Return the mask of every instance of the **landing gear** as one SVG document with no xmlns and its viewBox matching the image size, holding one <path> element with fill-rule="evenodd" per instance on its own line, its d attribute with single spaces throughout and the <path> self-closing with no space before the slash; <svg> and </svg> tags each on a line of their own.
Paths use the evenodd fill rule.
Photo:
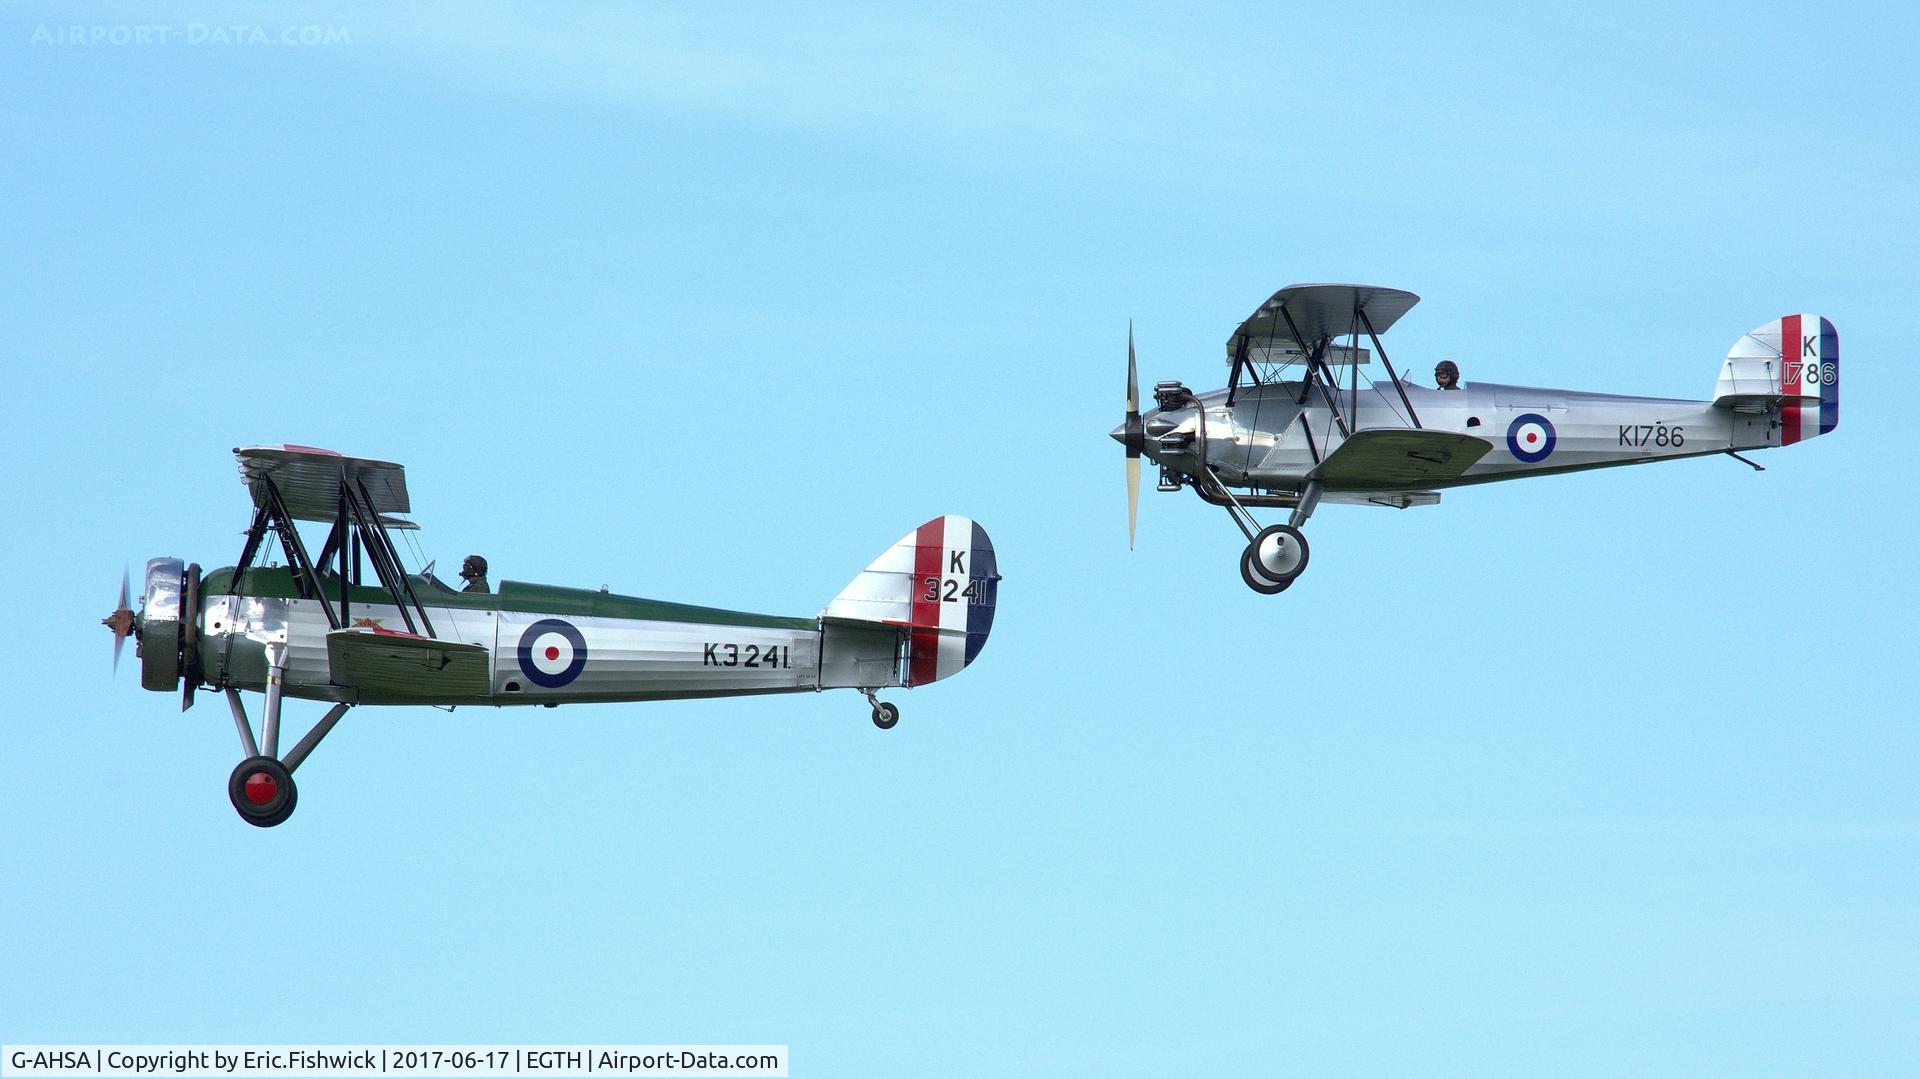
<svg viewBox="0 0 1920 1079">
<path fill-rule="evenodd" d="M 297 800 L 297 789 L 289 769 L 278 760 L 267 756 L 252 756 L 242 761 L 232 772 L 229 782 L 229 799 L 243 820 L 257 827 L 273 827 L 283 822 L 293 813 Z"/>
<path fill-rule="evenodd" d="M 861 690 L 872 706 L 872 721 L 876 727 L 882 730 L 890 730 L 898 723 L 900 714 L 898 707 L 891 703 L 879 701 L 874 690 L 870 689 Z"/>
<path fill-rule="evenodd" d="M 279 725 L 286 657 L 285 645 L 277 642 L 267 645 L 269 675 L 261 737 L 257 744 L 237 690 L 227 686 L 225 691 L 245 756 L 229 778 L 229 799 L 235 809 L 246 823 L 263 828 L 278 826 L 290 817 L 297 802 L 297 790 L 292 774 L 349 710 L 350 704 L 337 702 L 315 726 L 283 757 L 278 754 Z"/>
<path fill-rule="evenodd" d="M 1309 545 L 1300 530 L 1290 525 L 1271 525 L 1258 532 L 1244 551 L 1240 561 L 1242 578 L 1254 591 L 1270 595 L 1285 591 L 1305 569 L 1310 555 Z"/>
<path fill-rule="evenodd" d="M 1240 558 L 1240 570 L 1244 582 L 1257 593 L 1272 595 L 1285 591 L 1304 572 L 1310 557 L 1309 545 L 1301 529 L 1317 507 L 1322 489 L 1319 481 L 1309 481 L 1293 501 L 1293 511 L 1287 524 L 1272 525 L 1255 530 L 1256 522 L 1248 511 L 1214 476 L 1212 486 L 1219 499 L 1207 499 L 1226 508 L 1249 541 Z"/>
</svg>

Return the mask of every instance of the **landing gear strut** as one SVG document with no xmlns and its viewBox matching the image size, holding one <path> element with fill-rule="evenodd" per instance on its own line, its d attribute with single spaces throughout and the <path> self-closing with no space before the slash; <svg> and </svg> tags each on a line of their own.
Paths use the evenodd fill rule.
<svg viewBox="0 0 1920 1079">
<path fill-rule="evenodd" d="M 292 774 L 351 707 L 345 702 L 335 704 L 298 744 L 282 757 L 277 753 L 286 653 L 285 644 L 276 643 L 266 646 L 269 675 L 260 741 L 257 745 L 238 692 L 228 687 L 226 694 L 246 756 L 230 775 L 228 791 L 232 805 L 244 821 L 259 828 L 278 826 L 291 816 L 297 801 L 297 789 Z"/>
<path fill-rule="evenodd" d="M 883 730 L 890 730 L 898 723 L 900 714 L 897 706 L 891 703 L 879 701 L 874 690 L 870 689 L 861 690 L 872 706 L 872 720 L 876 727 Z"/>
<path fill-rule="evenodd" d="M 1240 570 L 1244 582 L 1256 592 L 1271 595 L 1285 591 L 1304 571 L 1310 558 L 1310 547 L 1301 529 L 1317 507 L 1321 492 L 1319 482 L 1309 482 L 1301 494 L 1288 523 L 1271 525 L 1254 532 L 1252 518 L 1222 485 L 1216 485 L 1225 497 L 1227 509 L 1250 540 L 1240 559 Z"/>
</svg>

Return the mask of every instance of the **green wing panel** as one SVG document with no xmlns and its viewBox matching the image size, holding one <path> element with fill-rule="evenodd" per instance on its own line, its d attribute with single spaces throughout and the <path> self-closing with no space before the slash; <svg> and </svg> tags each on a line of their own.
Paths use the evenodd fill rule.
<svg viewBox="0 0 1920 1079">
<path fill-rule="evenodd" d="M 491 696 L 489 651 L 483 646 L 362 628 L 346 628 L 328 633 L 327 640 L 332 682 L 360 690 L 363 703 L 406 701 L 459 703 Z"/>
<path fill-rule="evenodd" d="M 1452 432 L 1397 428 L 1359 430 L 1343 442 L 1314 469 L 1309 478 L 1320 481 L 1327 491 L 1389 491 L 1416 490 L 1445 485 L 1455 480 L 1493 448 L 1491 443 L 1475 436 Z"/>
</svg>

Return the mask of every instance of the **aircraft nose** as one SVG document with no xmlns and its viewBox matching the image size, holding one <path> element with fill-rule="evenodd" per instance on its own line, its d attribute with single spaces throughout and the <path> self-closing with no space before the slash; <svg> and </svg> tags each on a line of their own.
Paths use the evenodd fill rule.
<svg viewBox="0 0 1920 1079">
<path fill-rule="evenodd" d="M 1127 425 L 1123 423 L 1111 431 L 1110 435 L 1114 440 L 1123 444 L 1126 442 L 1126 431 Z"/>
</svg>

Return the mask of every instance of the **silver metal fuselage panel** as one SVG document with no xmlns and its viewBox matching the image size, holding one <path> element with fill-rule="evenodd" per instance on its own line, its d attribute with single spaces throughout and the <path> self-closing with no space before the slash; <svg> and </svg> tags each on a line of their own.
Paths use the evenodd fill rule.
<svg viewBox="0 0 1920 1079">
<path fill-rule="evenodd" d="M 1628 396 L 1481 383 L 1449 391 L 1402 384 L 1423 428 L 1474 435 L 1493 444 L 1493 450 L 1442 487 L 1779 445 L 1778 424 L 1770 413 L 1742 413 L 1701 401 Z M 1224 482 L 1261 487 L 1296 487 L 1344 438 L 1317 387 L 1299 405 L 1301 382 L 1282 382 L 1241 388 L 1230 407 L 1225 389 L 1198 396 L 1205 412 L 1207 461 Z M 1149 432 L 1168 431 L 1180 447 L 1170 448 L 1167 437 L 1147 437 L 1145 453 L 1157 462 L 1189 474 L 1197 470 L 1198 454 L 1199 411 L 1191 407 L 1147 412 L 1142 419 Z M 1352 431 L 1413 426 L 1390 381 L 1360 389 L 1357 402 L 1348 387 L 1331 393 Z"/>
<path fill-rule="evenodd" d="M 210 684 L 257 691 L 266 685 L 270 644 L 286 648 L 284 692 L 290 696 L 365 704 L 428 703 L 514 705 L 657 700 L 793 692 L 840 686 L 879 688 L 902 685 L 897 632 L 889 627 L 827 628 L 829 678 L 822 679 L 822 630 L 426 606 L 437 640 L 486 648 L 490 654 L 490 684 L 485 695 L 447 701 L 377 693 L 336 682 L 328 660 L 330 624 L 320 600 L 209 596 L 202 610 L 201 660 Z M 396 628 L 404 624 L 397 606 L 356 605 L 352 621 Z"/>
</svg>

